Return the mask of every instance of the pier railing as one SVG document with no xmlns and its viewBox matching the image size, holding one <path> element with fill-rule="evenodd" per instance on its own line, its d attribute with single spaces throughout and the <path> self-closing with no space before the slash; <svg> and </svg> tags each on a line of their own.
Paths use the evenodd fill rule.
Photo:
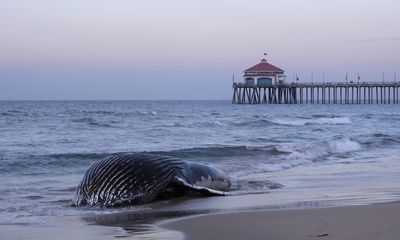
<svg viewBox="0 0 400 240">
<path fill-rule="evenodd" d="M 257 84 L 233 83 L 233 89 L 234 89 L 232 101 L 233 104 L 321 104 L 399 104 L 399 94 L 400 82 L 354 82 L 351 81 L 347 82 L 296 82 L 280 84 L 267 84 L 263 85 Z"/>
</svg>

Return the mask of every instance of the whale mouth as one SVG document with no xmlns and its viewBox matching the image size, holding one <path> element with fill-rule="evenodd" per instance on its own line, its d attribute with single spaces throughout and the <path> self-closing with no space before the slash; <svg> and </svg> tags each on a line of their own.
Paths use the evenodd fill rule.
<svg viewBox="0 0 400 240">
<path fill-rule="evenodd" d="M 202 186 L 195 184 L 191 184 L 184 180 L 184 179 L 177 177 L 174 180 L 177 182 L 182 186 L 186 187 L 188 192 L 190 192 L 193 194 L 209 196 L 226 196 L 231 194 L 227 191 L 223 191 L 214 189 L 207 187 Z"/>
</svg>

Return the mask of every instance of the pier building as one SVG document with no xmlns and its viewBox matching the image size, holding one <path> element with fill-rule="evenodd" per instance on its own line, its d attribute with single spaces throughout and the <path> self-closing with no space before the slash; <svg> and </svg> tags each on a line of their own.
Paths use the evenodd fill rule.
<svg viewBox="0 0 400 240">
<path fill-rule="evenodd" d="M 284 82 L 284 70 L 281 69 L 269 63 L 268 63 L 266 59 L 262 59 L 259 63 L 251 67 L 244 71 L 244 83 L 250 85 L 265 85 L 280 84 Z"/>
</svg>

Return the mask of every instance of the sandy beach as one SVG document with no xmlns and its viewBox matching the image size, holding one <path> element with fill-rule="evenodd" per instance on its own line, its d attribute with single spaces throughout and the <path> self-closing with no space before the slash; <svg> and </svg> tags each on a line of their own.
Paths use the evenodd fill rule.
<svg viewBox="0 0 400 240">
<path fill-rule="evenodd" d="M 171 220 L 154 225 L 145 225 L 150 229 L 143 232 L 130 233 L 120 227 L 89 224 L 76 217 L 59 219 L 45 225 L 31 226 L 0 226 L 0 239 L 14 240 L 35 239 L 113 239 L 121 237 L 128 239 L 230 239 L 270 239 L 274 240 L 285 239 L 306 240 L 313 239 L 346 240 L 351 239 L 397 240 L 400 235 L 400 217 L 399 213 L 400 203 L 384 203 L 371 205 L 304 209 L 246 211 L 215 214 L 198 215 Z"/>
<path fill-rule="evenodd" d="M 356 206 L 314 209 L 267 211 L 259 211 L 230 213 L 211 215 L 207 215 L 185 218 L 175 221 L 163 224 L 162 227 L 169 229 L 183 232 L 186 239 L 272 239 L 276 240 L 281 239 L 331 239 L 385 239 L 383 240 L 399 239 L 400 233 L 400 203 L 390 203 L 386 204 L 381 204 L 362 206 Z"/>
</svg>

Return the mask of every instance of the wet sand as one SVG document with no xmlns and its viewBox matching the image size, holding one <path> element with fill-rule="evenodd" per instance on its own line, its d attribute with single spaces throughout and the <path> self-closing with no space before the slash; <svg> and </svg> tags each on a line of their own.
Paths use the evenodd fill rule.
<svg viewBox="0 0 400 240">
<path fill-rule="evenodd" d="M 15 240 L 39 239 L 43 240 L 58 239 L 88 239 L 105 240 L 118 238 L 133 239 L 233 239 L 269 239 L 273 240 L 286 239 L 328 239 L 332 240 L 339 239 L 381 239 L 390 240 L 399 239 L 400 233 L 400 203 L 380 204 L 357 206 L 322 208 L 314 208 L 290 210 L 272 210 L 274 209 L 255 211 L 227 212 L 218 214 L 211 214 L 199 215 L 170 220 L 162 224 L 145 223 L 145 230 L 136 232 L 129 232 L 135 225 L 135 221 L 129 222 L 130 218 L 126 218 L 125 214 L 136 217 L 136 212 L 121 214 L 124 216 L 109 216 L 112 219 L 126 223 L 127 229 L 115 226 L 123 224 L 107 224 L 103 221 L 99 226 L 96 221 L 90 223 L 80 217 L 68 217 L 60 218 L 43 225 L 28 226 L 20 225 L 10 226 L 4 225 L 0 226 L 0 239 Z"/>
<path fill-rule="evenodd" d="M 123 232 L 118 230 L 117 228 L 92 225 L 89 225 L 77 217 L 63 217 L 46 224 L 32 225 L 0 225 L 0 240 L 49 240 L 57 239 L 58 240 L 67 240 L 72 239 L 77 240 L 84 239 L 109 240 L 114 239 L 114 236 L 123 235 Z"/>
<path fill-rule="evenodd" d="M 160 228 L 153 224 L 137 225 L 143 227 L 142 231 L 136 232 L 130 232 L 123 228 L 111 225 L 100 225 L 93 223 L 89 223 L 80 216 L 72 216 L 70 217 L 62 217 L 51 220 L 47 223 L 30 225 L 0 225 L 0 240 L 82 240 L 114 240 L 118 238 L 131 239 L 163 239 L 170 240 L 183 239 L 182 233 L 176 231 L 166 230 Z"/>
<path fill-rule="evenodd" d="M 314 209 L 292 210 L 264 211 L 241 212 L 199 216 L 184 218 L 174 221 L 162 224 L 161 227 L 177 231 L 183 232 L 185 239 L 269 239 L 273 240 L 286 239 L 284 240 L 293 239 L 299 240 L 304 239 L 372 239 L 396 240 L 400 237 L 400 203 L 388 203 L 363 206 L 355 206 Z"/>
</svg>

